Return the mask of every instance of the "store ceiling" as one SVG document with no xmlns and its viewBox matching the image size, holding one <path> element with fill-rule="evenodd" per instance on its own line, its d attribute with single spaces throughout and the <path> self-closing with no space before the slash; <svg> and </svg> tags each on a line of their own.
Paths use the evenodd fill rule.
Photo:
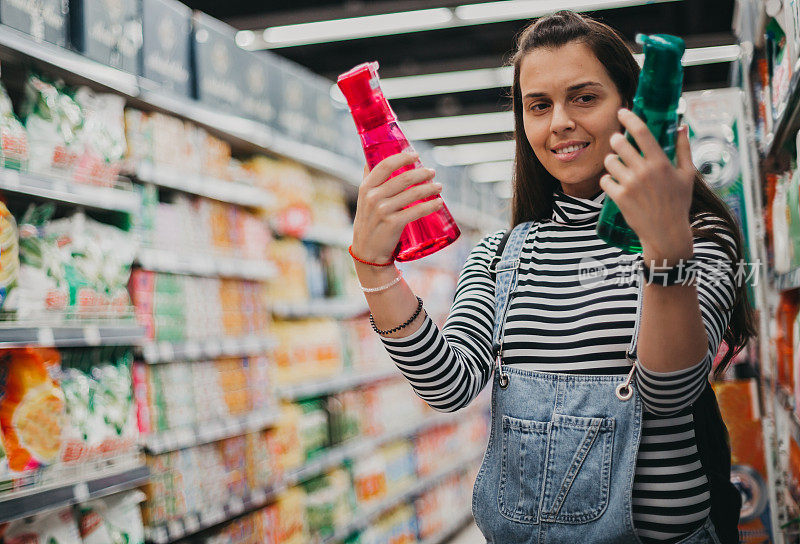
<svg viewBox="0 0 800 544">
<path fill-rule="evenodd" d="M 340 73 L 365 60 L 379 60 L 382 78 L 502 66 L 512 51 L 515 36 L 527 23 L 526 19 L 316 44 L 277 48 L 273 52 L 291 59 L 332 80 Z M 419 0 L 381 1 L 333 0 L 294 0 L 290 2 L 258 2 L 247 0 L 184 0 L 190 7 L 204 11 L 240 29 L 260 30 L 274 26 L 441 7 L 453 7 L 473 3 L 477 0 Z M 634 43 L 636 33 L 668 33 L 683 36 L 689 48 L 737 43 L 731 29 L 734 0 L 680 0 L 597 11 L 591 13 L 622 32 L 638 53 L 639 49 Z M 401 121 L 405 120 L 501 111 L 507 109 L 509 103 L 506 90 L 501 87 L 455 93 L 392 99 L 392 104 Z M 728 86 L 729 62 L 686 67 L 684 89 L 691 90 Z M 430 141 L 436 145 L 500 140 L 503 135 L 496 133 L 464 136 Z M 557 7 L 559 2 L 549 4 Z"/>
</svg>

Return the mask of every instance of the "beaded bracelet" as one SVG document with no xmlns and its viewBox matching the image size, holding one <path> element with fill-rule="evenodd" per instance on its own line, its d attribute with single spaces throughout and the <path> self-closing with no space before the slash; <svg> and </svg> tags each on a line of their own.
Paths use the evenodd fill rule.
<svg viewBox="0 0 800 544">
<path fill-rule="evenodd" d="M 362 291 L 366 293 L 373 293 L 382 291 L 387 289 L 391 287 L 397 283 L 402 279 L 403 274 L 401 270 L 398 270 L 398 276 L 394 278 L 391 282 L 379 287 L 371 288 L 366 288 L 361 286 Z"/>
<path fill-rule="evenodd" d="M 371 312 L 369 317 L 370 323 L 374 331 L 381 335 L 385 335 L 393 333 L 398 331 L 406 327 L 413 322 L 420 313 L 422 309 L 423 305 L 423 300 L 417 295 L 418 305 L 416 310 L 412 316 L 404 323 L 398 326 L 391 329 L 385 330 L 381 330 L 376 327 L 374 321 L 373 316 Z"/>
<path fill-rule="evenodd" d="M 389 266 L 393 264 L 395 260 L 392 260 L 386 263 L 375 263 L 363 260 L 358 257 L 353 253 L 351 244 L 348 249 L 348 250 L 352 258 L 361 263 L 374 266 L 381 267 Z"/>
</svg>

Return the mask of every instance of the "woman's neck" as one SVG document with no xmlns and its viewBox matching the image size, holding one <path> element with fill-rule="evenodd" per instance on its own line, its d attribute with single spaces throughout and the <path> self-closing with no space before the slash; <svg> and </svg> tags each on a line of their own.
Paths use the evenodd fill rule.
<svg viewBox="0 0 800 544">
<path fill-rule="evenodd" d="M 600 193 L 602 190 L 599 184 L 599 179 L 572 184 L 566 184 L 562 182 L 561 183 L 562 192 L 567 195 L 577 198 L 591 199 Z"/>
</svg>

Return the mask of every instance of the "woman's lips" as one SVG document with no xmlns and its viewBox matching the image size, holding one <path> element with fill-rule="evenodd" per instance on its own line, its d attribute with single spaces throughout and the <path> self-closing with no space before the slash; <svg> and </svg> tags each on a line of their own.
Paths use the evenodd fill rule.
<svg viewBox="0 0 800 544">
<path fill-rule="evenodd" d="M 583 153 L 584 150 L 588 148 L 590 144 L 587 144 L 583 147 L 575 151 L 568 153 L 559 153 L 553 152 L 556 159 L 562 162 L 569 162 L 574 160 Z"/>
</svg>

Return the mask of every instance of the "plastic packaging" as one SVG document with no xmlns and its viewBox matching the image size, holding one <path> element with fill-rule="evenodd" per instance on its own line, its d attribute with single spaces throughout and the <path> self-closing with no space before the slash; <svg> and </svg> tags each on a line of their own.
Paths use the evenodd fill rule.
<svg viewBox="0 0 800 544">
<path fill-rule="evenodd" d="M 4 544 L 82 544 L 77 525 L 71 507 L 60 510 L 10 522 L 7 531 L 2 535 Z"/>
<path fill-rule="evenodd" d="M 38 468 L 57 462 L 62 444 L 61 437 L 65 416 L 65 400 L 55 377 L 60 366 L 60 355 L 54 348 L 21 348 L 5 350 L 0 361 L 0 410 L 0 425 L 11 471 L 19 472 Z"/>
<path fill-rule="evenodd" d="M 397 118 L 381 90 L 377 72 L 378 62 L 369 62 L 362 64 L 339 76 L 337 83 L 347 101 L 362 143 L 368 167 L 372 169 L 382 160 L 392 155 L 411 149 L 411 145 L 397 124 Z M 435 252 L 449 245 L 459 237 L 460 231 L 445 205 L 439 210 L 407 224 L 402 233 L 393 255 L 397 261 L 409 261 L 418 259 Z M 422 167 L 418 160 L 414 165 L 400 168 L 393 173 L 393 177 L 411 169 Z M 441 197 L 435 195 L 423 200 L 430 200 Z"/>
<path fill-rule="evenodd" d="M 670 160 L 674 162 L 675 152 L 675 138 L 677 127 L 677 107 L 680 96 L 683 75 L 681 61 L 685 46 L 683 40 L 677 37 L 664 34 L 647 36 L 640 34 L 636 37 L 638 43 L 642 44 L 645 55 L 632 111 L 645 122 Z M 620 210 L 611 198 L 606 198 L 598 220 L 597 235 L 609 244 L 630 253 L 642 252 L 641 243 L 636 234 L 627 224 Z M 633 138 L 630 134 L 625 134 L 629 141 L 635 145 Z"/>
</svg>

